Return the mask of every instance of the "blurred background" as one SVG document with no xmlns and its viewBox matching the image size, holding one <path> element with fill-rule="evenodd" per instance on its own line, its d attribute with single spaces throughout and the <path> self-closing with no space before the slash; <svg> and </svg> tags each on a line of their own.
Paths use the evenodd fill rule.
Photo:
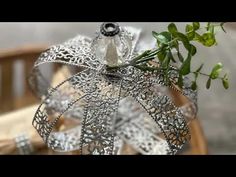
<svg viewBox="0 0 236 177">
<path fill-rule="evenodd" d="M 199 110 L 198 114 L 207 142 L 210 155 L 211 154 L 236 154 L 236 83 L 236 23 L 226 23 L 225 28 L 227 33 L 220 31 L 218 32 L 217 37 L 218 45 L 211 48 L 207 48 L 202 46 L 198 46 L 198 52 L 194 59 L 192 66 L 196 68 L 200 65 L 203 60 L 206 63 L 202 71 L 209 73 L 213 65 L 218 62 L 222 62 L 224 65 L 224 70 L 229 73 L 230 86 L 228 90 L 224 89 L 220 81 L 214 81 L 210 90 L 205 89 L 206 78 L 202 77 L 201 76 L 198 82 L 199 88 L 199 94 L 198 98 Z M 100 23 L 0 23 L 0 54 L 15 48 L 24 46 L 37 45 L 45 46 L 60 43 L 78 34 L 82 34 L 90 36 L 94 36 L 94 32 L 99 28 Z M 150 31 L 161 31 L 166 30 L 169 23 L 159 23 L 120 23 L 120 25 L 125 25 L 144 29 L 140 39 L 153 47 L 154 42 Z M 19 62 L 14 65 L 13 81 L 14 89 L 14 95 L 20 95 L 23 91 L 22 69 L 23 65 Z M 184 30 L 186 23 L 176 23 L 179 29 L 180 30 Z M 0 79 L 0 84 L 4 85 L 4 83 Z M 0 104 L 4 104 L 3 100 Z"/>
</svg>

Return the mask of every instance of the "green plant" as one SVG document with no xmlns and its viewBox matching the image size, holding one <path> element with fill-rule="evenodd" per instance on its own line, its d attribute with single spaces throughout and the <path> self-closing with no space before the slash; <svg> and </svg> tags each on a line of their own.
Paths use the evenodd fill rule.
<svg viewBox="0 0 236 177">
<path fill-rule="evenodd" d="M 201 27 L 200 22 L 194 22 L 190 24 L 187 24 L 185 28 L 185 32 L 180 32 L 174 23 L 170 23 L 168 26 L 168 30 L 158 33 L 154 31 L 151 33 L 157 42 L 157 49 L 147 50 L 140 55 L 135 57 L 128 63 L 113 67 L 108 67 L 108 69 L 114 69 L 122 67 L 133 66 L 139 69 L 146 71 L 159 71 L 163 73 L 167 84 L 170 82 L 167 73 L 170 70 L 175 69 L 179 74 L 178 85 L 181 89 L 183 84 L 182 81 L 184 76 L 191 74 L 194 76 L 192 82 L 192 89 L 197 89 L 197 80 L 199 76 L 204 76 L 208 77 L 206 88 L 209 89 L 211 85 L 211 80 L 221 80 L 223 85 L 226 90 L 229 86 L 228 76 L 227 74 L 221 75 L 222 70 L 223 66 L 221 63 L 217 63 L 212 69 L 210 73 L 208 74 L 201 72 L 204 65 L 205 64 L 201 64 L 194 72 L 191 68 L 191 63 L 193 56 L 197 53 L 197 49 L 194 43 L 199 43 L 207 47 L 211 47 L 217 45 L 216 38 L 216 28 L 221 28 L 225 32 L 224 26 L 224 22 L 220 23 L 210 23 L 209 21 L 205 27 Z M 147 63 L 151 61 L 155 61 L 159 62 L 158 67 L 151 67 Z M 187 52 L 187 56 L 185 58 L 180 48 L 181 43 Z M 179 64 L 179 67 L 170 67 L 174 64 Z M 173 52 L 175 51 L 177 54 L 177 58 L 175 58 Z"/>
</svg>

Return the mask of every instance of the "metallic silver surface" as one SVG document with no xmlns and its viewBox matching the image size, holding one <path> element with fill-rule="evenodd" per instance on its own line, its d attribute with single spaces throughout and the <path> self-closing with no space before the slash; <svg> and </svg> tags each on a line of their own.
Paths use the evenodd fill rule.
<svg viewBox="0 0 236 177">
<path fill-rule="evenodd" d="M 30 84 L 42 101 L 33 119 L 33 125 L 48 146 L 57 151 L 69 151 L 80 149 L 82 154 L 101 154 L 107 155 L 118 153 L 122 147 L 123 141 L 129 144 L 142 154 L 175 154 L 190 138 L 187 122 L 196 116 L 197 108 L 197 92 L 192 90 L 188 78 L 184 78 L 184 84 L 182 92 L 173 86 L 167 86 L 164 81 L 162 73 L 150 72 L 144 72 L 136 68 L 132 67 L 123 68 L 113 72 L 106 70 L 105 62 L 102 62 L 101 58 L 97 58 L 94 49 L 94 44 L 99 39 L 100 33 L 94 40 L 80 35 L 62 44 L 53 46 L 43 53 L 36 62 L 30 80 Z M 49 84 L 40 72 L 40 66 L 50 63 L 61 63 L 67 65 L 77 66 L 83 71 L 80 71 L 53 88 Z M 120 32 L 120 38 L 126 38 L 131 40 L 130 49 L 125 53 L 122 62 L 127 62 L 135 55 L 141 53 L 135 47 L 139 38 L 140 31 L 130 27 L 123 27 Z M 80 124 L 71 129 L 61 132 L 57 132 L 54 128 L 57 123 L 62 116 L 79 120 Z M 168 88 L 176 90 L 187 97 L 191 103 L 182 107 L 177 107 L 167 92 Z M 172 71 L 169 76 L 174 85 L 177 82 L 178 74 Z M 138 110 L 142 116 L 134 116 Z M 140 107 L 132 111 L 132 107 Z M 120 143 L 116 143 L 118 138 Z"/>
<path fill-rule="evenodd" d="M 22 155 L 29 155 L 33 153 L 33 149 L 32 144 L 31 144 L 28 136 L 26 135 L 28 134 L 22 133 L 15 137 L 16 146 L 19 154 Z"/>
</svg>

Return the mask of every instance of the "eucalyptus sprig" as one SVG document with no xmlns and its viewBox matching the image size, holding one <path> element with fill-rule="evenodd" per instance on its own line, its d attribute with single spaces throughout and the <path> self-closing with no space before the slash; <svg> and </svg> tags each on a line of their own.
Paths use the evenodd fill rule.
<svg viewBox="0 0 236 177">
<path fill-rule="evenodd" d="M 139 55 L 135 57 L 128 63 L 113 67 L 108 67 L 108 69 L 114 69 L 122 67 L 133 66 L 139 69 L 146 71 L 161 71 L 167 83 L 171 82 L 168 77 L 168 71 L 173 69 L 172 65 L 178 65 L 180 66 L 174 69 L 179 73 L 178 85 L 181 89 L 183 85 L 183 77 L 190 74 L 194 74 L 194 78 L 192 82 L 192 89 L 196 90 L 197 86 L 197 80 L 200 75 L 208 77 L 206 88 L 209 89 L 211 85 L 211 81 L 216 79 L 221 80 L 223 85 L 226 90 L 229 86 L 228 75 L 226 74 L 220 76 L 223 66 L 221 63 L 217 63 L 213 68 L 209 74 L 201 72 L 204 65 L 205 64 L 201 64 L 197 70 L 193 71 L 191 68 L 191 63 L 193 56 L 197 53 L 197 49 L 194 43 L 199 43 L 206 47 L 211 47 L 217 45 L 216 38 L 216 29 L 219 28 L 226 32 L 223 26 L 225 22 L 219 23 L 212 23 L 208 22 L 206 27 L 201 27 L 200 22 L 194 22 L 185 26 L 185 32 L 180 32 L 174 23 L 170 23 L 168 26 L 168 30 L 158 33 L 154 31 L 151 33 L 156 40 L 157 44 L 157 49 L 148 50 Z M 151 61 L 156 61 L 160 64 L 156 67 L 151 67 L 147 64 Z M 184 58 L 183 52 L 179 49 L 181 44 L 187 52 L 187 56 Z M 174 56 L 174 51 L 177 55 L 177 60 Z"/>
</svg>

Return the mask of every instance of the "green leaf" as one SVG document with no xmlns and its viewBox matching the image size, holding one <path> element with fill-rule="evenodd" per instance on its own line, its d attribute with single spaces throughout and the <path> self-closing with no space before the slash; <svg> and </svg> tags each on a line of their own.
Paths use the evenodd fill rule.
<svg viewBox="0 0 236 177">
<path fill-rule="evenodd" d="M 171 50 L 169 50 L 167 54 L 169 58 L 170 58 L 172 62 L 176 63 L 176 62 L 172 54 Z"/>
<path fill-rule="evenodd" d="M 170 83 L 170 81 L 168 73 L 169 70 L 167 68 L 164 72 L 164 81 L 166 86 L 168 86 Z"/>
<path fill-rule="evenodd" d="M 178 50 L 177 54 L 180 61 L 181 62 L 183 63 L 184 59 L 184 58 L 180 52 Z"/>
<path fill-rule="evenodd" d="M 171 42 L 169 42 L 169 47 L 172 48 L 176 48 L 177 50 L 179 43 L 178 45 L 178 41 L 171 40 L 173 41 Z"/>
<path fill-rule="evenodd" d="M 204 45 L 205 46 L 210 47 L 216 44 L 215 35 L 212 33 L 208 31 L 209 32 L 205 32 L 202 36 L 200 34 L 196 33 L 195 32 L 195 36 L 193 40 L 197 41 Z"/>
<path fill-rule="evenodd" d="M 157 40 L 158 41 L 163 44 L 168 44 L 168 43 L 171 39 L 171 34 L 168 32 L 163 32 L 158 34 L 157 32 L 153 31 L 152 34 Z"/>
<path fill-rule="evenodd" d="M 193 81 L 191 87 L 192 90 L 196 90 L 197 89 L 197 85 L 196 81 Z"/>
<path fill-rule="evenodd" d="M 187 36 L 189 40 L 193 40 L 195 36 L 195 32 L 193 26 L 192 26 L 188 24 L 187 24 L 185 29 L 186 33 Z"/>
<path fill-rule="evenodd" d="M 214 34 L 215 28 L 215 24 L 211 22 L 208 22 L 206 28 L 207 31 L 213 34 Z"/>
<path fill-rule="evenodd" d="M 163 35 L 168 41 L 168 42 L 172 40 L 171 35 L 171 33 L 167 31 L 163 31 L 165 32 L 161 32 L 160 35 Z"/>
<path fill-rule="evenodd" d="M 203 42 L 203 39 L 201 35 L 197 33 L 195 33 L 195 36 L 193 40 L 201 43 Z"/>
<path fill-rule="evenodd" d="M 199 65 L 201 66 L 196 70 L 196 72 L 200 72 L 203 67 L 204 64 Z"/>
<path fill-rule="evenodd" d="M 210 76 L 206 84 L 206 88 L 209 89 L 211 85 L 211 79 Z"/>
<path fill-rule="evenodd" d="M 165 48 L 162 48 L 164 49 L 160 51 L 157 55 L 158 58 L 161 63 L 162 63 L 165 58 L 167 54 L 167 50 L 166 52 Z"/>
<path fill-rule="evenodd" d="M 214 34 L 215 29 L 214 25 L 210 25 L 212 26 L 209 26 L 209 30 L 208 31 L 213 34 Z"/>
<path fill-rule="evenodd" d="M 198 22 L 193 22 L 193 26 L 194 30 L 198 30 L 200 27 L 200 23 Z"/>
<path fill-rule="evenodd" d="M 181 76 L 182 75 L 186 75 L 190 73 L 191 61 L 191 57 L 192 57 L 190 52 L 189 52 L 187 57 L 185 61 L 183 63 L 180 69 Z"/>
<path fill-rule="evenodd" d="M 157 38 L 155 37 L 159 35 L 160 34 L 154 31 L 152 31 L 152 32 L 153 37 Z"/>
<path fill-rule="evenodd" d="M 185 32 L 187 33 L 194 30 L 193 26 L 188 24 L 187 24 L 185 28 Z"/>
<path fill-rule="evenodd" d="M 210 77 L 211 79 L 215 79 L 218 78 L 219 75 L 221 71 L 223 66 L 222 63 L 217 63 L 213 68 L 211 72 Z"/>
<path fill-rule="evenodd" d="M 156 39 L 159 45 L 161 43 L 167 44 L 168 42 L 168 40 L 162 35 L 161 35 L 158 33 L 154 31 L 152 31 L 152 34 L 155 39 L 156 37 Z"/>
<path fill-rule="evenodd" d="M 158 33 L 154 31 L 152 33 L 153 37 L 155 37 L 156 38 L 158 42 L 166 44 L 168 43 L 168 40 L 164 37 L 166 36 L 161 35 Z"/>
<path fill-rule="evenodd" d="M 191 44 L 190 43 L 191 49 L 191 55 L 194 56 L 196 54 L 197 50 L 195 46 Z"/>
<path fill-rule="evenodd" d="M 229 87 L 229 82 L 227 74 L 225 74 L 222 80 L 222 83 L 225 89 L 228 89 Z"/>
<path fill-rule="evenodd" d="M 167 54 L 161 65 L 163 68 L 167 68 L 169 65 L 170 61 L 170 57 L 167 55 L 169 54 Z"/>
<path fill-rule="evenodd" d="M 177 83 L 180 88 L 182 88 L 183 84 L 183 76 L 180 74 L 179 73 L 178 82 Z"/>
<path fill-rule="evenodd" d="M 187 36 L 190 41 L 194 39 L 195 35 L 195 31 L 192 31 L 188 33 Z"/>
<path fill-rule="evenodd" d="M 202 37 L 202 44 L 205 46 L 210 47 L 214 45 L 215 43 L 216 45 L 216 42 L 214 34 L 211 33 L 211 32 L 207 32 L 203 34 Z"/>
<path fill-rule="evenodd" d="M 182 55 L 179 50 L 179 43 L 180 42 L 176 41 L 176 46 L 175 47 L 177 51 L 177 55 L 179 59 L 179 60 L 181 63 L 185 60 L 184 59 Z"/>
<path fill-rule="evenodd" d="M 225 79 L 222 80 L 224 88 L 227 89 L 229 88 L 229 84 L 228 80 L 223 80 Z"/>
<path fill-rule="evenodd" d="M 182 41 L 183 44 L 185 48 L 189 51 L 190 51 L 191 47 L 187 36 L 182 33 L 178 32 L 176 32 L 176 35 L 179 40 Z"/>
<path fill-rule="evenodd" d="M 170 23 L 168 26 L 168 31 L 172 34 L 174 34 L 178 31 L 176 25 L 174 23 Z"/>
</svg>

